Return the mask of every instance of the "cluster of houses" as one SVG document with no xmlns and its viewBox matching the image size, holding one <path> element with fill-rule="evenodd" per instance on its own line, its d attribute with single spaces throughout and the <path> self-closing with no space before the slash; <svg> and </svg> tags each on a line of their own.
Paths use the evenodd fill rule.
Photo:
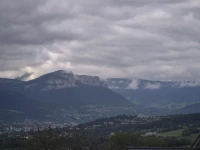
<svg viewBox="0 0 200 150">
<path fill-rule="evenodd" d="M 43 130 L 49 127 L 54 128 L 63 128 L 68 126 L 71 124 L 62 123 L 46 122 L 42 122 L 35 120 L 30 120 L 26 119 L 24 122 L 20 122 L 16 123 L 18 122 L 8 123 L 0 122 L 0 134 L 9 133 L 11 134 L 19 132 L 28 132 L 32 130 L 35 131 L 39 130 L 37 129 Z"/>
<path fill-rule="evenodd" d="M 93 129 L 98 127 L 109 126 L 124 125 L 128 125 L 133 124 L 131 125 L 138 124 L 147 124 L 153 122 L 159 121 L 166 118 L 171 118 L 174 116 L 162 116 L 146 117 L 140 117 L 138 116 L 134 118 L 118 118 L 110 119 L 107 121 L 102 122 L 97 124 L 94 124 L 89 127 L 85 128 L 88 129 Z"/>
</svg>

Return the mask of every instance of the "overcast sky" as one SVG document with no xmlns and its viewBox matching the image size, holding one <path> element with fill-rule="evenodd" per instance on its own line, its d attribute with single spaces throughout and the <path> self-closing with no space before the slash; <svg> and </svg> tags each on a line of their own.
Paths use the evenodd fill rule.
<svg viewBox="0 0 200 150">
<path fill-rule="evenodd" d="M 200 80 L 200 0 L 0 0 L 0 77 L 6 77 L 13 78 L 21 75 L 26 72 L 30 73 L 32 78 L 36 77 L 45 73 L 61 69 L 66 70 L 70 70 L 77 74 L 97 75 L 103 78 L 112 77 L 127 77 L 135 79 L 139 78 L 157 80 Z"/>
</svg>

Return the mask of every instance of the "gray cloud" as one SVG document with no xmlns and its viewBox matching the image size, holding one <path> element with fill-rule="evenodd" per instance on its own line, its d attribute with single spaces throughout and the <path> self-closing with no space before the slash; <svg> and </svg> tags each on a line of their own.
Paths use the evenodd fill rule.
<svg viewBox="0 0 200 150">
<path fill-rule="evenodd" d="M 140 78 L 158 80 L 198 80 L 200 77 L 199 71 L 200 67 L 200 1 L 198 0 L 108 0 L 67 0 L 69 1 L 62 0 L 58 1 L 54 0 L 0 0 L 0 77 L 15 77 L 27 72 L 34 72 L 33 78 L 48 72 L 60 69 L 71 70 L 78 74 L 100 75 L 102 78 L 111 77 L 127 77 L 136 79 Z"/>
<path fill-rule="evenodd" d="M 24 73 L 24 74 L 20 76 L 15 78 L 15 79 L 24 81 L 29 80 L 34 73 Z"/>
<path fill-rule="evenodd" d="M 127 89 L 138 89 L 138 86 L 139 84 L 137 80 L 132 80 L 132 82 L 128 85 Z"/>
<path fill-rule="evenodd" d="M 200 83 L 196 81 L 187 81 L 183 82 L 180 82 L 179 85 L 181 87 L 196 87 L 200 85 Z"/>
<path fill-rule="evenodd" d="M 152 89 L 152 90 L 156 89 L 160 89 L 161 87 L 162 86 L 158 83 L 153 84 L 149 83 L 147 83 L 144 88 L 145 89 Z"/>
</svg>

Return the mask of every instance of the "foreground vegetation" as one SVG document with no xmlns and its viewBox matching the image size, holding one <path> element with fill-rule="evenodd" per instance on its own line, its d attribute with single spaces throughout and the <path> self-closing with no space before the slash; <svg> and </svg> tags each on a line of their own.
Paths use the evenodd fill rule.
<svg viewBox="0 0 200 150">
<path fill-rule="evenodd" d="M 191 145 L 191 144 L 200 132 L 199 126 L 200 120 L 200 114 L 194 114 L 190 115 L 184 115 L 172 117 L 157 121 L 146 124 L 135 124 L 117 125 L 94 126 L 102 123 L 106 120 L 107 121 L 118 119 L 131 119 L 136 116 L 120 116 L 109 118 L 97 120 L 96 121 L 80 125 L 72 128 L 54 129 L 49 128 L 45 130 L 41 131 L 40 130 L 26 134 L 22 134 L 22 136 L 8 135 L 4 135 L 0 136 L 0 150 L 7 150 L 47 150 L 79 150 L 83 149 L 96 150 L 113 150 L 117 149 L 121 150 L 126 149 L 127 146 L 137 146 L 141 147 L 145 146 L 158 147 L 187 147 Z M 156 130 L 156 135 L 146 136 L 146 132 L 155 132 Z"/>
<path fill-rule="evenodd" d="M 92 150 L 110 150 L 119 149 L 121 150 L 126 149 L 127 146 L 144 146 L 159 147 L 163 147 L 186 146 L 191 144 L 189 140 L 179 140 L 172 138 L 165 138 L 161 139 L 154 136 L 148 137 L 144 137 L 137 133 L 118 132 L 111 136 L 107 138 L 91 138 L 88 136 L 83 132 L 72 132 L 66 136 L 66 132 L 62 133 L 61 132 L 50 129 L 43 131 L 39 131 L 32 134 L 29 139 L 21 138 L 11 138 L 7 137 L 3 140 L 0 148 L 3 149 L 9 149 L 13 148 L 21 150 L 21 149 L 32 150 L 61 150 L 65 149 L 80 150 L 84 148 L 88 148 Z"/>
</svg>

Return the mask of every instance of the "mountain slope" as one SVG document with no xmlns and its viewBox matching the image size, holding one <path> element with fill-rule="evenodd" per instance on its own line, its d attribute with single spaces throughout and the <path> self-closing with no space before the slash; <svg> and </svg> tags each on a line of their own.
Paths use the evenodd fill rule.
<svg viewBox="0 0 200 150">
<path fill-rule="evenodd" d="M 86 105 L 94 105 L 113 106 L 122 106 L 120 107 L 127 106 L 131 106 L 131 103 L 127 101 L 124 97 L 106 88 L 100 87 L 74 87 L 76 88 L 71 88 L 55 90 L 39 92 L 36 93 L 38 94 L 33 94 L 36 92 L 30 93 L 33 98 L 38 100 L 47 102 L 51 104 L 52 104 L 53 107 L 66 108 L 70 106 L 78 107 Z"/>
<path fill-rule="evenodd" d="M 198 104 L 192 104 L 185 107 L 181 109 L 177 112 L 176 113 L 190 114 L 191 113 L 200 113 L 200 103 L 196 103 Z"/>
<path fill-rule="evenodd" d="M 18 93 L 9 91 L 1 90 L 0 91 L 0 117 L 4 120 L 8 120 L 6 121 L 13 120 L 11 121 L 16 120 L 14 121 L 22 120 L 26 118 L 30 118 L 35 119 L 35 118 L 40 119 L 38 118 L 43 119 L 45 118 L 43 114 L 44 112 L 40 109 L 39 108 L 39 103 Z"/>
</svg>

